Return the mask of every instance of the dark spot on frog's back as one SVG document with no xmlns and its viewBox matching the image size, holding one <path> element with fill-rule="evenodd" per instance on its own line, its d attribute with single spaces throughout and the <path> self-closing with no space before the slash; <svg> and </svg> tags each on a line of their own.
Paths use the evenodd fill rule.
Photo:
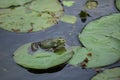
<svg viewBox="0 0 120 80">
<path fill-rule="evenodd" d="M 38 51 L 36 50 L 41 49 L 45 51 L 50 51 L 51 52 L 58 51 L 65 47 L 65 42 L 66 42 L 63 38 L 59 37 L 59 38 L 48 39 L 41 41 L 32 43 L 31 46 L 31 51 L 33 52 L 34 51 Z"/>
<path fill-rule="evenodd" d="M 64 6 L 62 2 L 62 0 L 57 0 L 62 4 L 60 5 Z"/>
<path fill-rule="evenodd" d="M 3 22 L 0 22 L 0 24 L 3 24 Z"/>
<path fill-rule="evenodd" d="M 43 15 L 40 13 L 36 16 L 41 17 Z"/>
<path fill-rule="evenodd" d="M 21 17 L 19 18 L 22 20 L 25 18 Z"/>
</svg>

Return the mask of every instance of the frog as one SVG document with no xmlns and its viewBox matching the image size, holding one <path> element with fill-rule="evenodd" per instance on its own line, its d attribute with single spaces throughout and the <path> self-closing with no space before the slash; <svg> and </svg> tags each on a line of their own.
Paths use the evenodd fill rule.
<svg viewBox="0 0 120 80">
<path fill-rule="evenodd" d="M 59 38 L 47 39 L 42 41 L 36 42 L 31 44 L 31 48 L 33 51 L 37 51 L 39 47 L 40 48 L 43 49 L 43 50 L 55 52 L 55 51 L 65 47 L 66 40 L 61 37 L 57 37 Z"/>
</svg>

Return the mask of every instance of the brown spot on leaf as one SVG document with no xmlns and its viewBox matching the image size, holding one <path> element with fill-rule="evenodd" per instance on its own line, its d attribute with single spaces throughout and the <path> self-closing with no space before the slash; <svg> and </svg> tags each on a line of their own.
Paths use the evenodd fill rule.
<svg viewBox="0 0 120 80">
<path fill-rule="evenodd" d="M 89 61 L 87 57 L 86 59 L 85 57 L 84 62 L 88 63 L 88 61 Z"/>
<path fill-rule="evenodd" d="M 32 32 L 33 30 L 33 28 L 32 28 L 28 30 L 28 32 Z"/>
<path fill-rule="evenodd" d="M 92 53 L 89 52 L 87 55 L 88 56 L 92 56 Z"/>
<path fill-rule="evenodd" d="M 14 32 L 20 32 L 20 29 L 10 29 Z"/>
<path fill-rule="evenodd" d="M 86 68 L 86 66 L 87 66 L 85 62 L 82 62 L 81 64 L 82 68 Z"/>
</svg>

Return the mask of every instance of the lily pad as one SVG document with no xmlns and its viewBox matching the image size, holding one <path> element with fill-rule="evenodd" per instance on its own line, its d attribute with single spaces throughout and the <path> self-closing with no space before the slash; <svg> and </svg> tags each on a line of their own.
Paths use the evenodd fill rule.
<svg viewBox="0 0 120 80">
<path fill-rule="evenodd" d="M 31 0 L 0 0 L 0 8 L 7 8 L 11 6 L 14 6 L 23 5 L 27 3 L 33 1 Z"/>
<path fill-rule="evenodd" d="M 117 68 L 108 69 L 104 71 L 103 72 L 98 74 L 91 79 L 92 80 L 120 80 L 120 68 L 119 67 Z"/>
<path fill-rule="evenodd" d="M 83 33 L 79 34 L 79 38 L 82 43 L 86 48 L 90 50 L 95 51 L 94 53 L 97 55 L 101 55 L 99 56 L 105 58 L 105 54 L 106 55 L 111 55 L 111 56 L 112 57 L 108 57 L 106 56 L 106 59 L 108 59 L 115 58 L 115 55 L 113 58 L 112 54 L 113 55 L 117 54 L 118 56 L 118 57 L 116 56 L 116 60 L 113 59 L 113 62 L 109 61 L 111 62 L 106 62 L 106 64 L 102 65 L 104 66 L 108 65 L 108 63 L 111 64 L 115 62 L 120 59 L 120 48 L 119 50 L 120 46 L 120 22 L 119 24 L 120 18 L 120 14 L 119 13 L 111 15 L 104 17 L 103 17 L 97 20 L 93 21 L 86 25 L 86 26 L 82 32 Z M 103 60 L 103 62 L 107 61 L 107 60 L 101 58 L 99 63 L 102 62 Z M 94 68 L 95 64 L 94 64 L 90 65 L 92 66 L 93 65 Z M 101 64 L 98 66 L 99 68 Z M 99 60 L 99 57 L 98 58 Z M 94 61 L 94 58 L 93 59 Z"/>
<path fill-rule="evenodd" d="M 93 9 L 97 8 L 98 4 L 99 3 L 95 0 L 88 0 L 86 3 L 86 8 L 89 9 Z"/>
<path fill-rule="evenodd" d="M 107 37 L 103 35 L 91 34 L 80 34 L 80 39 L 82 43 L 86 48 L 93 49 L 102 49 L 100 50 L 104 49 L 108 49 L 114 51 L 114 52 L 112 53 L 117 54 L 120 56 L 120 40 L 110 37 Z"/>
<path fill-rule="evenodd" d="M 63 9 L 60 3 L 56 0 L 51 0 L 53 1 L 47 0 L 37 0 L 33 1 L 28 5 L 16 7 L 13 9 L 8 8 L 6 9 L 1 9 L 0 12 L 0 28 L 2 28 L 9 31 L 16 32 L 31 32 L 43 30 L 47 28 L 52 26 L 58 22 L 60 17 L 63 15 Z M 50 3 L 48 4 L 46 6 L 46 3 Z"/>
<path fill-rule="evenodd" d="M 116 0 L 116 6 L 120 11 L 120 0 Z"/>
<path fill-rule="evenodd" d="M 108 16 L 105 16 L 99 19 L 93 21 L 86 25 L 86 26 L 83 30 L 82 34 L 93 34 L 106 36 L 115 38 L 120 40 L 120 21 L 119 23 L 120 19 L 120 13 L 116 13 Z"/>
<path fill-rule="evenodd" d="M 61 21 L 68 23 L 75 24 L 77 20 L 78 19 L 74 16 L 70 15 L 65 15 L 61 17 L 60 20 Z"/>
<path fill-rule="evenodd" d="M 73 55 L 73 51 L 71 50 L 69 50 L 61 54 L 57 54 L 52 52 L 50 52 L 39 50 L 35 52 L 32 54 L 30 54 L 28 50 L 31 45 L 31 43 L 28 43 L 23 45 L 14 52 L 14 59 L 16 63 L 22 66 L 27 68 L 38 69 L 46 69 L 59 65 L 68 61 Z"/>
<path fill-rule="evenodd" d="M 120 34 L 119 36 L 120 30 L 120 22 L 119 24 L 120 18 L 120 14 L 118 13 L 116 14 L 115 14 L 103 17 L 97 20 L 91 22 L 87 24 L 85 28 L 83 30 L 79 35 L 79 38 L 81 42 L 84 46 L 86 48 L 80 48 L 74 49 L 75 54 L 72 59 L 71 59 L 69 63 L 76 66 L 78 65 L 82 65 L 80 66 L 88 68 L 99 67 L 106 66 L 114 63 L 120 59 Z"/>
<path fill-rule="evenodd" d="M 73 47 L 74 53 L 74 54 L 72 58 L 69 62 L 69 64 L 76 66 L 82 66 L 84 68 L 90 68 L 97 67 L 106 66 L 111 64 L 119 60 L 120 58 L 120 56 L 117 54 L 113 54 L 115 53 L 111 50 L 104 49 L 100 50 L 102 49 L 97 49 L 93 50 L 85 48 L 75 47 L 74 49 Z"/>
<path fill-rule="evenodd" d="M 63 5 L 69 7 L 73 6 L 75 2 L 73 1 L 62 1 Z"/>
</svg>

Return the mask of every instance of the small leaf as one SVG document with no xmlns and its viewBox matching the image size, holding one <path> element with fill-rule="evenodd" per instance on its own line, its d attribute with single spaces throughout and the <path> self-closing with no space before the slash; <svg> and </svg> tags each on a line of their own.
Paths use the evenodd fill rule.
<svg viewBox="0 0 120 80">
<path fill-rule="evenodd" d="M 75 2 L 73 1 L 62 1 L 63 5 L 69 7 L 73 6 Z"/>
<path fill-rule="evenodd" d="M 98 1 L 94 0 L 88 0 L 86 3 L 86 8 L 90 9 L 94 9 L 97 8 L 98 4 Z"/>
<path fill-rule="evenodd" d="M 85 22 L 87 19 L 87 17 L 90 17 L 90 13 L 89 15 L 85 10 L 81 10 L 80 14 L 79 12 L 79 17 L 80 17 L 82 22 Z"/>
</svg>

